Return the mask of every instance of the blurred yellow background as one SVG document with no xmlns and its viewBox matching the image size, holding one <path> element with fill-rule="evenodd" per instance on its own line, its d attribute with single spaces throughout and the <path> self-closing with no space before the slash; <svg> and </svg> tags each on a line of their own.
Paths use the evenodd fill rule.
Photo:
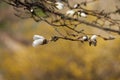
<svg viewBox="0 0 120 80">
<path fill-rule="evenodd" d="M 54 43 L 54 42 L 41 46 L 36 47 L 36 48 L 32 47 L 32 43 L 33 39 L 32 38 L 34 34 L 44 35 L 47 39 L 56 34 L 56 33 L 52 27 L 44 22 L 40 22 L 38 23 L 36 22 L 32 19 L 21 19 L 17 17 L 14 15 L 14 11 L 12 7 L 4 3 L 0 3 L 0 80 L 120 80 L 120 40 L 116 39 L 112 41 L 105 41 L 101 39 L 98 40 L 98 44 L 96 47 L 92 46 L 90 47 L 87 42 L 83 44 L 79 42 L 74 42 L 62 40 L 58 40 L 58 41 Z"/>
</svg>

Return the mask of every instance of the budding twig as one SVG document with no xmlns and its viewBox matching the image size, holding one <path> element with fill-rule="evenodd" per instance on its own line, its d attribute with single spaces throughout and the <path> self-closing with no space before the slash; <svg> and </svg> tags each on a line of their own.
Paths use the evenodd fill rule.
<svg viewBox="0 0 120 80">
<path fill-rule="evenodd" d="M 46 0 L 30 1 L 24 0 L 26 1 L 18 0 L 2 0 L 8 4 L 13 6 L 16 11 L 18 11 L 17 9 L 22 8 L 24 8 L 25 13 L 19 11 L 19 14 L 15 14 L 19 17 L 21 17 L 21 14 L 31 14 L 30 18 L 33 18 L 36 22 L 43 21 L 47 23 L 52 26 L 55 30 L 61 37 L 57 36 L 53 38 L 52 39 L 56 41 L 59 39 L 61 39 L 73 41 L 82 41 L 80 42 L 88 41 L 90 45 L 92 45 L 96 46 L 97 42 L 97 40 L 92 40 L 92 37 L 95 35 L 105 40 L 112 40 L 116 38 L 112 37 L 103 37 L 103 35 L 101 34 L 91 34 L 84 32 L 87 30 L 85 29 L 79 28 L 79 31 L 78 29 L 82 24 L 87 25 L 84 27 L 87 27 L 96 28 L 101 30 L 107 32 L 107 31 L 120 34 L 120 24 L 119 20 L 112 19 L 110 16 L 110 14 L 114 13 L 118 13 L 120 12 L 118 7 L 116 5 L 117 10 L 114 12 L 109 13 L 105 13 L 104 10 L 100 12 L 96 10 L 90 10 L 84 7 L 87 7 L 87 4 L 92 3 L 99 0 L 93 0 L 87 1 L 87 0 L 81 3 L 78 3 L 73 6 L 70 5 L 70 1 L 68 0 L 63 0 L 59 1 L 53 0 Z M 72 39 L 69 34 L 70 33 L 64 34 L 61 32 L 63 31 L 58 30 L 59 26 L 61 28 L 67 28 L 67 29 L 72 31 Z M 95 17 L 96 19 L 91 21 L 88 17 L 90 16 Z M 87 40 L 86 36 L 90 36 Z M 103 23 L 99 23 L 100 20 Z M 113 26 L 115 28 L 110 28 Z M 78 36 L 73 36 L 73 35 L 77 35 Z M 106 27 L 106 25 L 108 26 L 110 27 Z M 109 23 L 106 23 L 107 22 Z"/>
</svg>

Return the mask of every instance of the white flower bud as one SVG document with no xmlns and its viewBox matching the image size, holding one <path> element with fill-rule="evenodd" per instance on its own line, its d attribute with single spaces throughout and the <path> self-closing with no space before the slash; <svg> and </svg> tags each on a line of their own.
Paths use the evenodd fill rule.
<svg viewBox="0 0 120 80">
<path fill-rule="evenodd" d="M 31 14 L 34 10 L 32 9 L 30 9 Z"/>
<path fill-rule="evenodd" d="M 56 3 L 56 8 L 60 10 L 64 8 L 64 4 L 60 2 L 56 2 L 55 5 Z"/>
<path fill-rule="evenodd" d="M 79 6 L 79 4 L 76 4 L 72 7 L 74 8 L 78 8 Z"/>
<path fill-rule="evenodd" d="M 87 14 L 83 12 L 81 12 L 80 16 L 81 14 L 81 17 L 87 17 Z"/>
<path fill-rule="evenodd" d="M 93 41 L 95 41 L 97 37 L 97 35 L 92 35 L 90 39 Z"/>
<path fill-rule="evenodd" d="M 87 41 L 88 39 L 88 37 L 87 36 L 83 36 L 82 39 L 83 41 Z"/>
<path fill-rule="evenodd" d="M 68 10 L 66 13 L 66 15 L 71 16 L 72 16 L 76 13 L 75 12 L 74 10 Z"/>
<path fill-rule="evenodd" d="M 42 45 L 44 41 L 43 39 L 37 39 L 39 40 L 34 40 L 32 46 L 35 47 L 39 45 Z"/>
<path fill-rule="evenodd" d="M 94 36 L 91 36 L 89 44 L 91 46 L 92 45 L 96 46 L 97 45 L 97 41 L 96 38 L 97 40 L 97 35 L 92 35 Z"/>
<path fill-rule="evenodd" d="M 82 17 L 85 17 L 86 19 L 87 15 L 86 13 L 82 11 L 78 11 L 78 13 L 77 14 Z"/>
<path fill-rule="evenodd" d="M 38 35 L 34 35 L 33 40 L 34 40 L 32 44 L 33 47 L 35 47 L 39 45 L 42 45 L 46 43 L 46 39 L 42 36 Z"/>
<path fill-rule="evenodd" d="M 42 36 L 38 35 L 34 35 L 33 38 L 33 40 L 42 39 L 46 39 Z"/>
<path fill-rule="evenodd" d="M 82 36 L 78 37 L 79 40 L 83 42 L 86 41 L 90 40 L 88 39 L 90 38 L 86 35 L 84 36 Z"/>
</svg>

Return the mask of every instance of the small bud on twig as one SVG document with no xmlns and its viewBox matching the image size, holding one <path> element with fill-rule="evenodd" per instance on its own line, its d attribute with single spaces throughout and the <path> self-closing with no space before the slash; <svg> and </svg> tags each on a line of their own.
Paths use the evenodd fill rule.
<svg viewBox="0 0 120 80">
<path fill-rule="evenodd" d="M 33 40 L 34 40 L 32 44 L 33 47 L 35 47 L 39 45 L 42 45 L 47 43 L 47 40 L 42 36 L 38 35 L 34 35 Z"/>
<path fill-rule="evenodd" d="M 73 16 L 75 13 L 75 11 L 73 10 L 68 10 L 66 13 L 67 16 Z"/>
<path fill-rule="evenodd" d="M 77 4 L 76 4 L 72 7 L 75 8 L 77 8 L 81 5 Z"/>
<path fill-rule="evenodd" d="M 32 13 L 34 11 L 31 7 L 30 12 Z"/>
<path fill-rule="evenodd" d="M 87 17 L 87 13 L 86 13 L 83 11 L 78 11 L 78 15 L 81 17 L 87 18 L 85 17 Z"/>
<path fill-rule="evenodd" d="M 55 4 L 57 5 L 55 7 L 59 10 L 63 9 L 64 8 L 64 4 L 60 2 L 56 2 Z"/>
<path fill-rule="evenodd" d="M 97 35 L 92 35 L 94 36 L 91 36 L 89 43 L 90 47 L 92 45 L 96 46 L 97 44 L 97 39 L 96 41 Z"/>
<path fill-rule="evenodd" d="M 82 41 L 88 41 L 89 37 L 88 39 L 88 36 L 84 36 L 77 38 Z"/>
</svg>

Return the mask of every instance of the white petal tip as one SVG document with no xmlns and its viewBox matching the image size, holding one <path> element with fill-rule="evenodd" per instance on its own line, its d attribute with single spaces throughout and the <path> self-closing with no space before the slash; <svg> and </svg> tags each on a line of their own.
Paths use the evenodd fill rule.
<svg viewBox="0 0 120 80">
<path fill-rule="evenodd" d="M 33 40 L 42 39 L 46 39 L 42 36 L 38 35 L 34 35 L 33 38 Z"/>
</svg>

